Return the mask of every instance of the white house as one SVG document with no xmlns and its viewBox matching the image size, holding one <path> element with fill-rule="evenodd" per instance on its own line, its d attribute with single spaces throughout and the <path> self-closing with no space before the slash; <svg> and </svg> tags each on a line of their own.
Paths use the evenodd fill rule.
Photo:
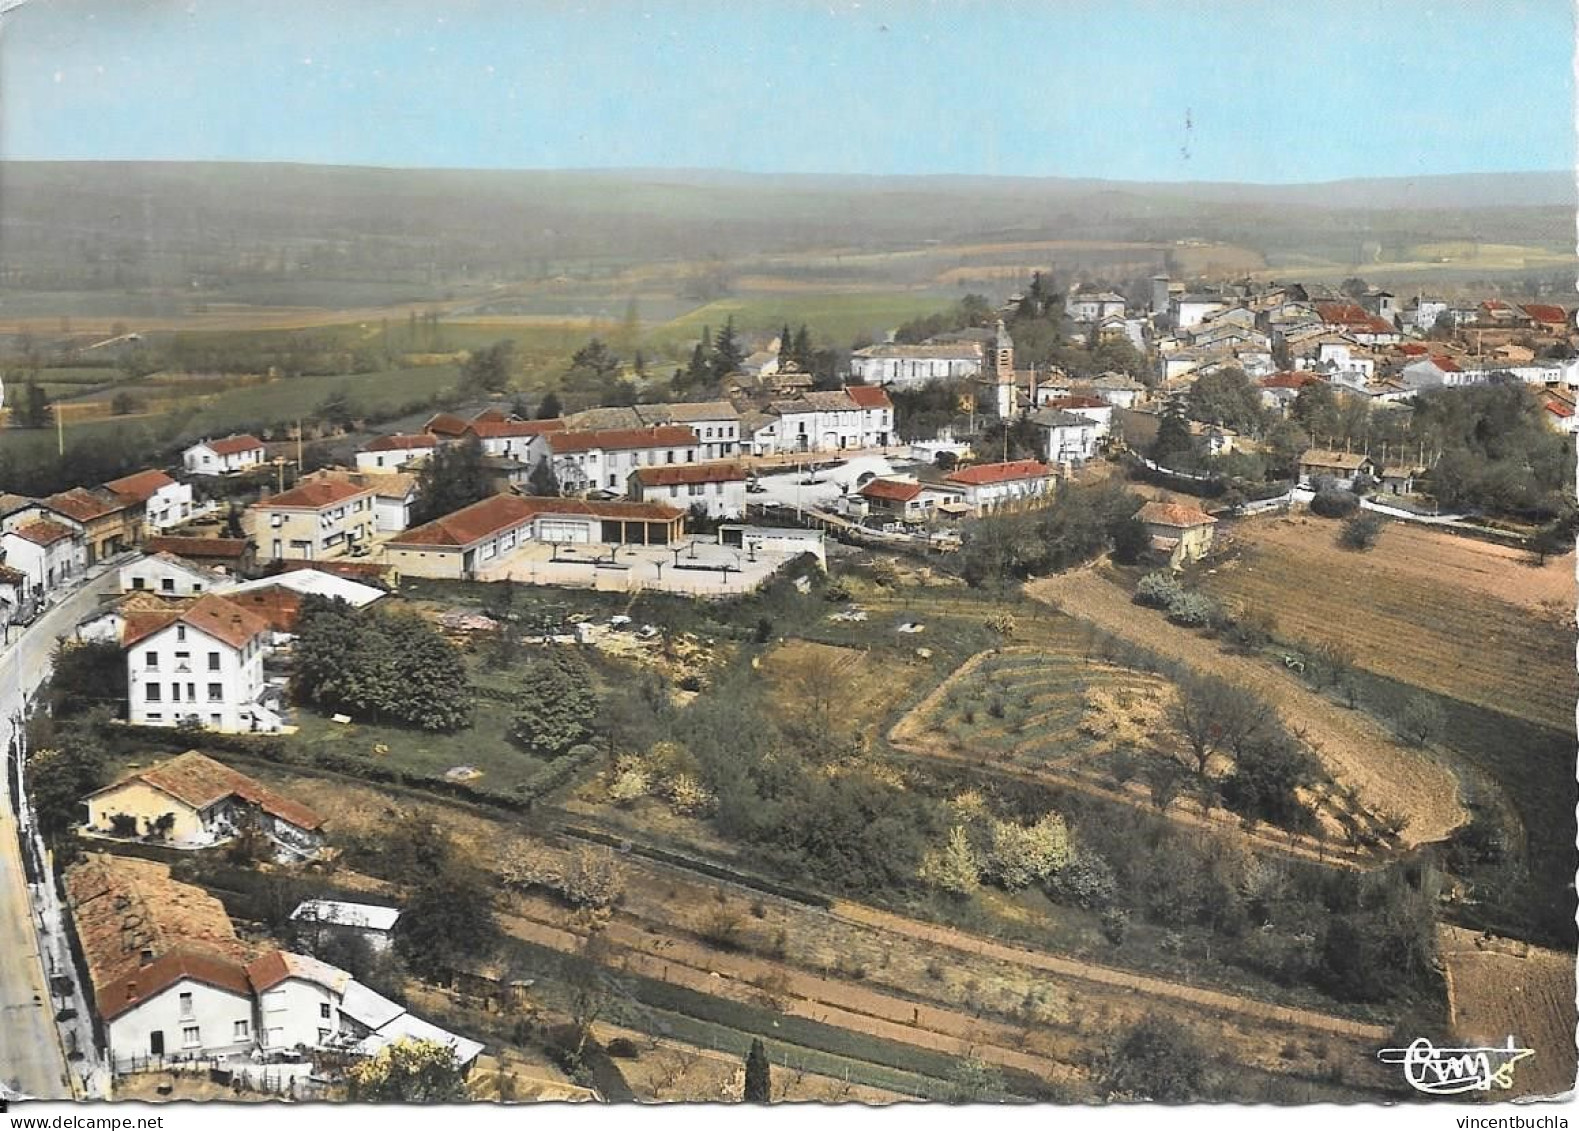
<svg viewBox="0 0 1579 1131">
<path fill-rule="evenodd" d="M 264 463 L 267 458 L 266 448 L 261 441 L 250 435 L 234 435 L 220 440 L 200 442 L 186 449 L 183 455 L 183 464 L 190 474 L 224 475 L 241 473 Z"/>
<path fill-rule="evenodd" d="M 959 380 L 974 377 L 983 370 L 985 359 L 982 343 L 963 341 L 944 344 L 907 345 L 888 343 L 858 349 L 851 354 L 850 375 L 855 381 L 871 385 L 891 385 L 901 388 L 916 388 L 935 380 Z"/>
<path fill-rule="evenodd" d="M 1415 361 L 1405 366 L 1399 376 L 1404 385 L 1415 391 L 1435 388 L 1468 386 L 1486 383 L 1487 371 L 1465 369 L 1455 360 L 1442 356 L 1432 356 Z"/>
<path fill-rule="evenodd" d="M 894 440 L 894 410 L 892 402 L 886 391 L 880 387 L 852 385 L 845 388 L 845 392 L 861 411 L 861 432 L 860 447 L 888 447 Z"/>
<path fill-rule="evenodd" d="M 945 477 L 945 483 L 962 490 L 964 503 L 979 517 L 1005 507 L 1051 496 L 1056 480 L 1056 470 L 1038 460 L 1019 460 L 1007 462 L 983 464 L 957 469 Z"/>
<path fill-rule="evenodd" d="M 257 997 L 258 1019 L 257 1033 L 259 1047 L 264 1053 L 279 1052 L 298 1048 L 318 1048 L 331 1044 L 342 1031 L 341 1005 L 352 980 L 347 972 L 309 956 L 282 951 L 271 951 L 247 966 L 247 973 Z"/>
<path fill-rule="evenodd" d="M 170 598 L 198 596 L 225 583 L 228 579 L 169 553 L 155 553 L 122 566 L 119 572 L 119 585 L 122 593 L 147 592 Z"/>
<path fill-rule="evenodd" d="M 342 901 L 312 899 L 299 904 L 289 916 L 299 932 L 306 932 L 310 942 L 316 944 L 319 939 L 331 935 L 352 935 L 362 938 L 375 953 L 387 953 L 392 949 L 395 927 L 401 912 L 395 907 Z"/>
<path fill-rule="evenodd" d="M 1123 316 L 1127 304 L 1124 296 L 1111 292 L 1081 292 L 1077 290 L 1069 294 L 1065 302 L 1065 315 L 1075 322 L 1094 323 L 1110 316 Z"/>
<path fill-rule="evenodd" d="M 649 425 L 667 424 L 692 428 L 700 445 L 699 456 L 701 460 L 728 459 L 738 454 L 741 444 L 740 413 L 730 401 L 682 402 L 650 406 L 637 406 L 636 410 L 643 422 Z"/>
<path fill-rule="evenodd" d="M 145 509 L 144 523 L 148 531 L 156 533 L 187 522 L 197 513 L 191 485 L 179 482 L 160 470 L 146 470 L 108 482 L 104 486 L 118 496 L 143 504 Z"/>
<path fill-rule="evenodd" d="M 1225 309 L 1228 304 L 1221 296 L 1205 294 L 1181 294 L 1171 299 L 1170 304 L 1173 326 L 1177 330 L 1188 330 L 1200 324 L 1209 315 Z"/>
<path fill-rule="evenodd" d="M 1090 388 L 1093 394 L 1116 408 L 1130 409 L 1145 398 L 1146 386 L 1124 373 L 1105 373 L 1090 382 Z"/>
<path fill-rule="evenodd" d="M 832 452 L 867 447 L 865 426 L 867 410 L 845 390 L 833 391 L 808 391 L 793 399 L 771 402 L 768 414 L 777 419 L 777 424 L 758 436 L 759 446 L 755 454 L 761 455 L 779 452 Z"/>
<path fill-rule="evenodd" d="M 553 432 L 563 431 L 565 426 L 561 418 L 537 420 L 489 419 L 475 419 L 469 424 L 462 438 L 476 437 L 486 455 L 527 462 L 533 438 Z"/>
<path fill-rule="evenodd" d="M 129 721 L 135 725 L 173 726 L 190 717 L 212 730 L 235 733 L 279 730 L 280 716 L 264 702 L 266 686 L 262 668 L 270 626 L 262 617 L 210 592 L 181 609 L 152 610 L 128 613 L 122 637 L 128 672 Z"/>
<path fill-rule="evenodd" d="M 641 467 L 632 472 L 627 492 L 628 497 L 635 502 L 652 501 L 687 510 L 701 509 L 711 519 L 738 518 L 745 513 L 747 472 L 743 466 L 732 461 L 714 461 L 693 464 Z"/>
<path fill-rule="evenodd" d="M 25 574 L 32 590 L 47 594 L 79 575 L 87 568 L 87 548 L 80 530 L 49 519 L 33 518 L 24 520 L 0 535 L 0 548 L 6 565 Z"/>
<path fill-rule="evenodd" d="M 1062 411 L 1091 420 L 1097 427 L 1096 435 L 1098 440 L 1105 438 L 1110 434 L 1113 406 L 1099 397 L 1080 395 L 1070 395 L 1045 401 L 1043 407 L 1047 409 Z"/>
<path fill-rule="evenodd" d="M 1097 423 L 1089 418 L 1061 410 L 1048 408 L 1040 410 L 1029 417 L 1031 424 L 1036 428 L 1039 446 L 1043 460 L 1049 463 L 1067 463 L 1078 464 L 1095 457 L 1098 446 Z"/>
<path fill-rule="evenodd" d="M 568 493 L 599 492 L 618 497 L 625 493 L 631 472 L 639 467 L 694 463 L 700 459 L 700 445 L 694 429 L 685 426 L 664 425 L 649 428 L 551 432 L 533 439 L 531 463 L 545 458 L 561 488 Z"/>
<path fill-rule="evenodd" d="M 370 472 L 398 470 L 412 464 L 421 462 L 430 456 L 439 444 L 439 438 L 429 433 L 415 434 L 397 434 L 378 437 L 368 443 L 356 456 L 356 470 Z"/>
</svg>

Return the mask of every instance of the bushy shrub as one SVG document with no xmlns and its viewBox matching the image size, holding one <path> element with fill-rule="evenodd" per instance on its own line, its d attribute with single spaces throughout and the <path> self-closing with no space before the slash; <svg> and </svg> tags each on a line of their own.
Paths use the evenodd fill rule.
<svg viewBox="0 0 1579 1131">
<path fill-rule="evenodd" d="M 1209 599 L 1197 593 L 1181 592 L 1179 596 L 1168 605 L 1167 616 L 1172 623 L 1188 627 L 1201 627 L 1211 623 L 1215 606 Z"/>
<path fill-rule="evenodd" d="M 1357 511 L 1359 507 L 1359 498 L 1353 492 L 1342 489 L 1318 490 L 1310 504 L 1310 510 L 1320 516 L 1330 518 L 1345 518 Z"/>
<path fill-rule="evenodd" d="M 1084 852 L 1077 855 L 1052 876 L 1047 888 L 1050 897 L 1057 901 L 1090 910 L 1104 909 L 1112 904 L 1117 890 L 1117 880 L 1113 869 L 1102 857 L 1094 853 Z"/>
<path fill-rule="evenodd" d="M 1352 515 L 1344 521 L 1339 537 L 1339 543 L 1342 548 L 1359 551 L 1365 551 L 1374 547 L 1386 522 L 1374 512 L 1359 512 Z"/>
<path fill-rule="evenodd" d="M 1148 574 L 1142 577 L 1137 585 L 1134 597 L 1135 602 L 1144 606 L 1166 610 L 1176 600 L 1185 595 L 1185 590 L 1179 581 L 1169 573 L 1159 571 Z"/>
</svg>

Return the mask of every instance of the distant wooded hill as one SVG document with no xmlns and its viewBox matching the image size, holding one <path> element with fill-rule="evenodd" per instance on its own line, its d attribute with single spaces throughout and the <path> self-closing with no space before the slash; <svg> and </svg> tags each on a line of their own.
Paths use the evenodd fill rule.
<svg viewBox="0 0 1579 1131">
<path fill-rule="evenodd" d="M 560 272 L 586 278 L 647 262 L 738 260 L 817 249 L 884 251 L 993 240 L 1217 241 L 1257 250 L 1271 262 L 1363 263 L 1367 258 L 1401 260 L 1418 244 L 1454 242 L 1571 252 L 1575 190 L 1572 175 L 1554 172 L 1343 181 L 1320 185 L 1155 184 L 1032 178 L 766 176 L 683 170 L 567 171 L 454 171 L 226 163 L 0 162 L 0 288 L 14 293 L 170 290 L 223 297 L 228 287 L 251 284 L 246 300 L 320 305 L 312 284 L 338 283 L 331 305 L 346 305 L 345 284 L 364 284 L 367 303 L 437 297 L 458 283 L 549 278 Z M 258 297 L 260 280 L 283 285 L 278 295 Z"/>
</svg>

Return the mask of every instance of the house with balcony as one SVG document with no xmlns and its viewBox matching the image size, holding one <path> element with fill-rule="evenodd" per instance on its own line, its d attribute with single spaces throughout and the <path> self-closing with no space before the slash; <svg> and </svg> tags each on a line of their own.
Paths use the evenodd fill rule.
<svg viewBox="0 0 1579 1131">
<path fill-rule="evenodd" d="M 338 558 L 366 549 L 376 528 L 375 489 L 366 483 L 328 478 L 314 478 L 301 480 L 295 488 L 264 499 L 250 507 L 251 528 L 260 556 L 268 560 L 318 560 Z"/>
</svg>

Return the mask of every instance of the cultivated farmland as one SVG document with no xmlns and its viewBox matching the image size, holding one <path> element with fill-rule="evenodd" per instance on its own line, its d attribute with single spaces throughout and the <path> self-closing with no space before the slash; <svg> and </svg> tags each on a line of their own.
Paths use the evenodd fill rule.
<svg viewBox="0 0 1579 1131">
<path fill-rule="evenodd" d="M 1316 518 L 1269 518 L 1243 521 L 1231 530 L 1238 555 L 1200 578 L 1210 596 L 1273 614 L 1281 640 L 1347 644 L 1354 651 L 1358 666 L 1396 680 L 1552 727 L 1571 729 L 1578 686 L 1573 669 L 1573 559 L 1553 560 L 1536 569 L 1517 551 L 1397 523 L 1389 524 L 1373 550 L 1359 554 L 1337 547 L 1337 524 Z M 1556 607 L 1568 614 L 1558 623 Z"/>
</svg>

